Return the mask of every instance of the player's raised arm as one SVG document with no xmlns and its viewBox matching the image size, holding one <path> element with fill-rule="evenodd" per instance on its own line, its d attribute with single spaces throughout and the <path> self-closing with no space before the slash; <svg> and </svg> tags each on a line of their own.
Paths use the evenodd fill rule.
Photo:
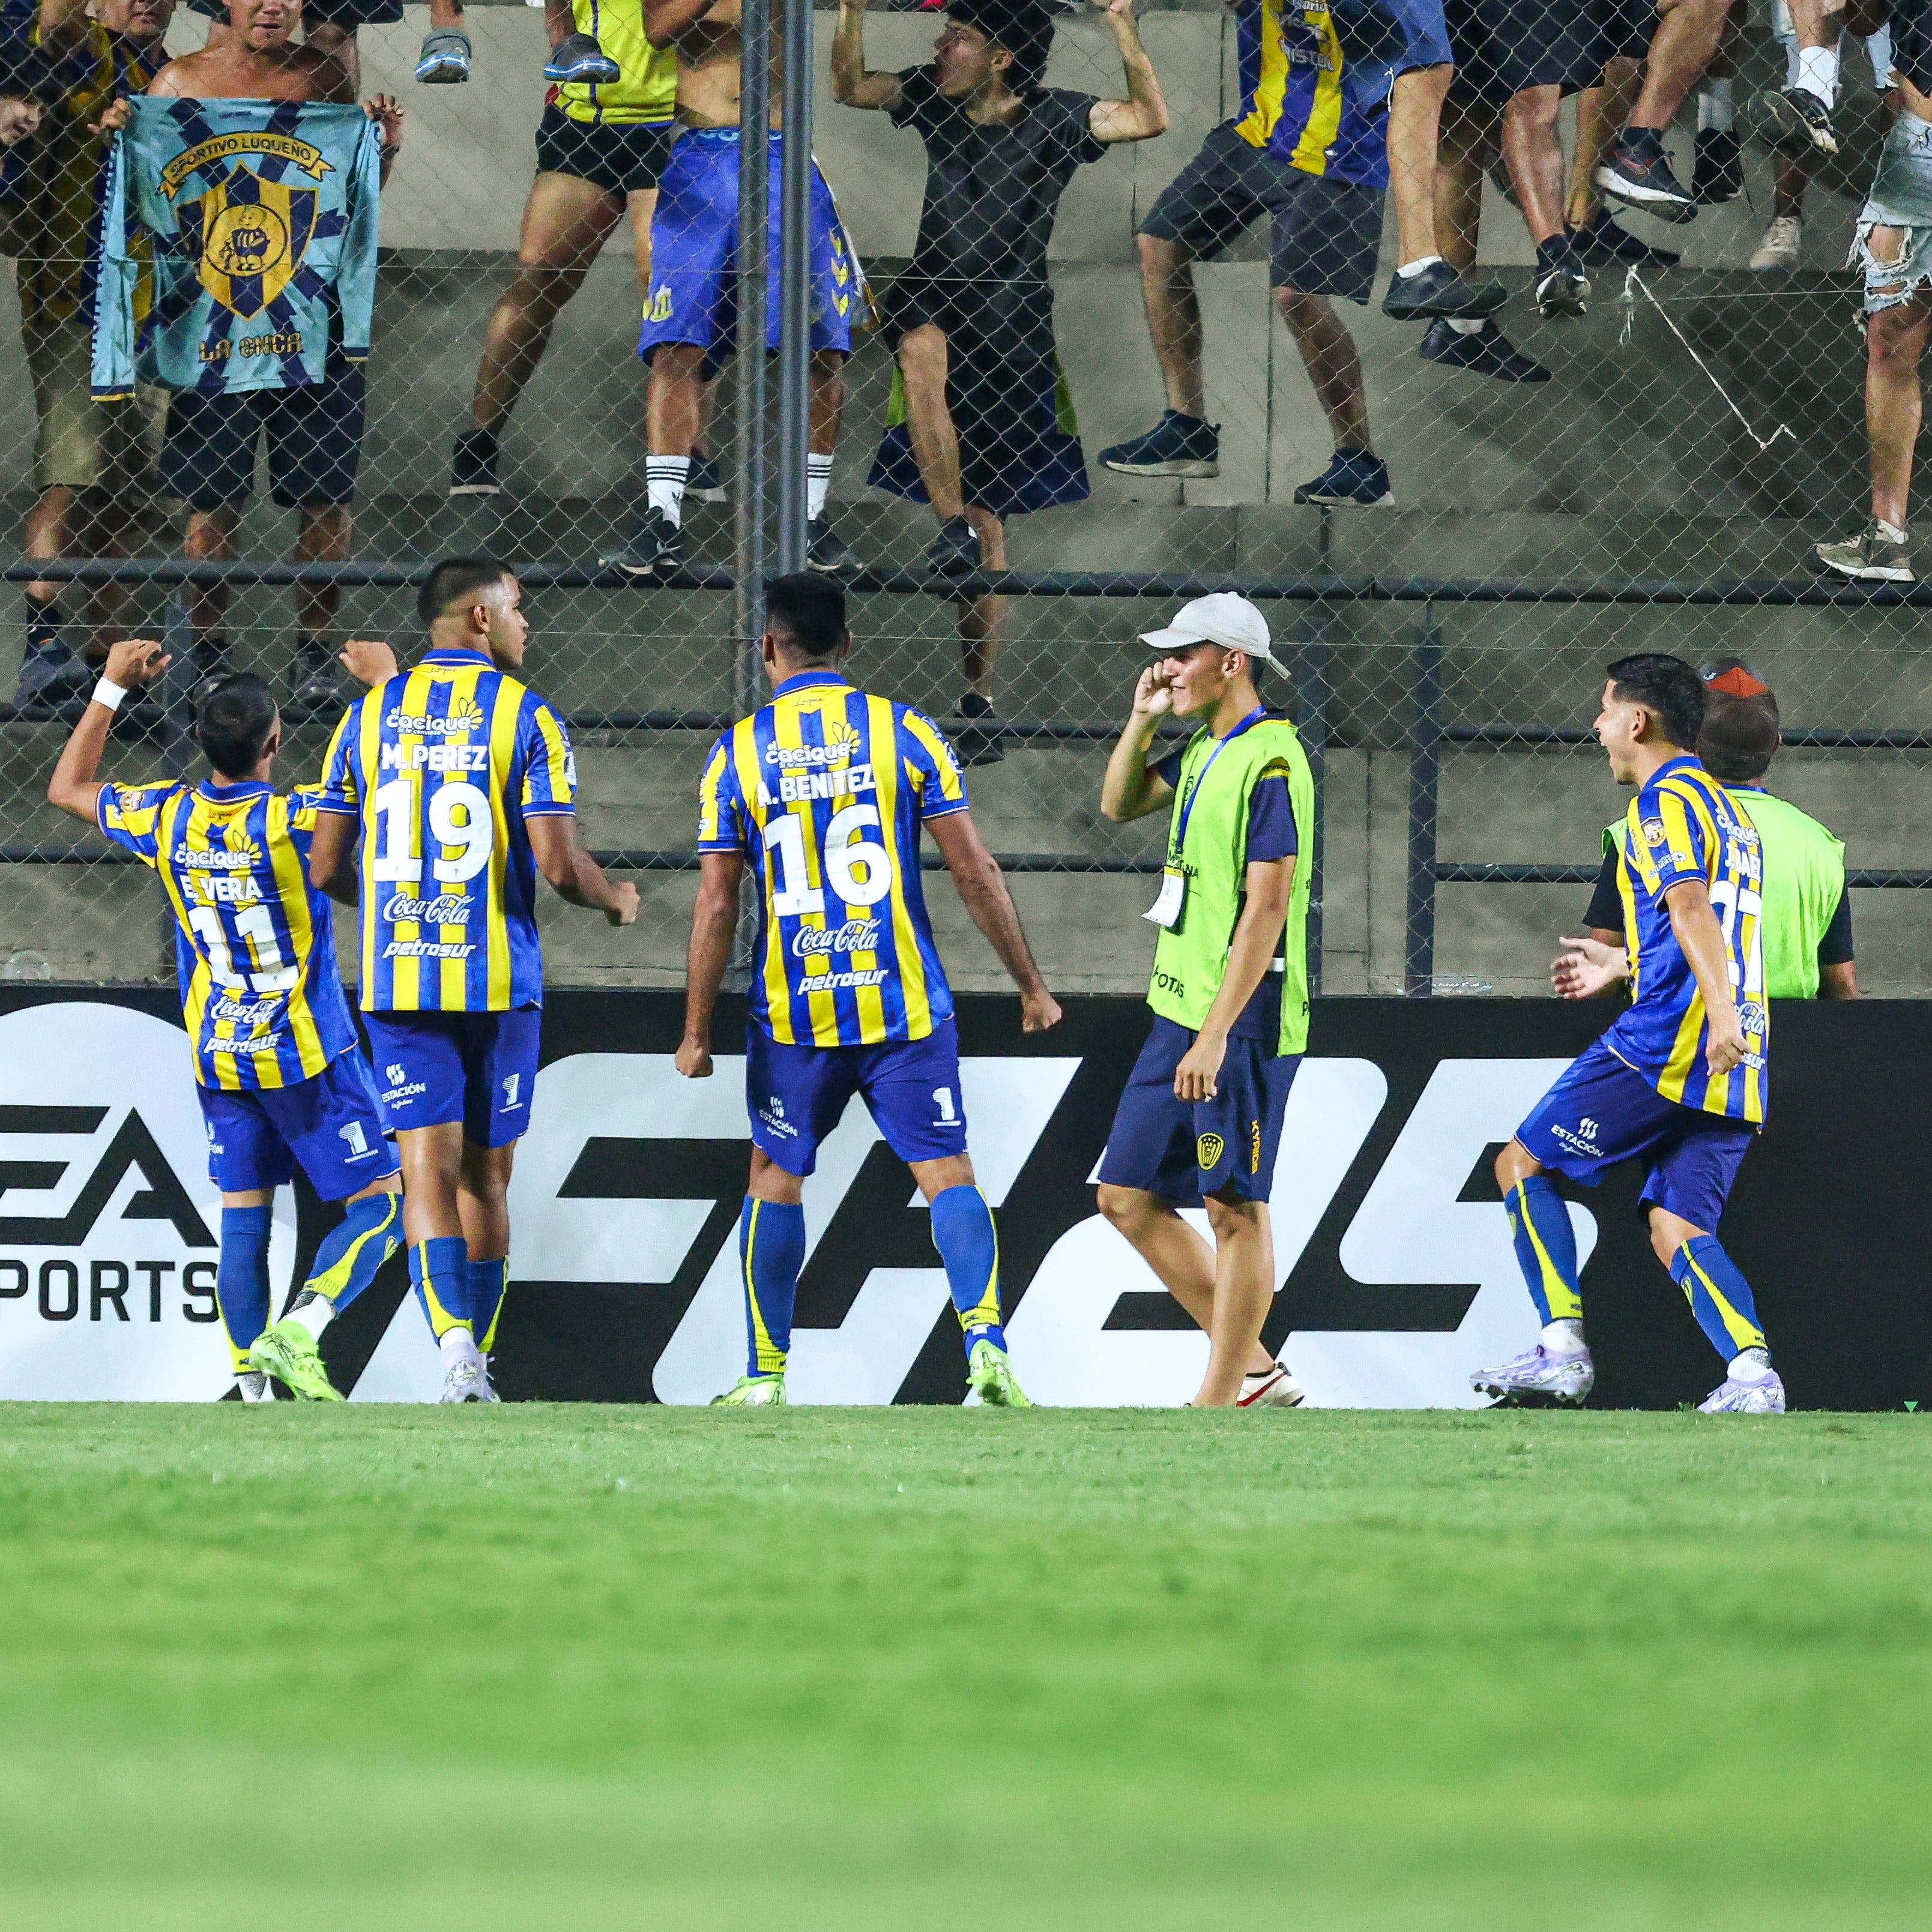
<svg viewBox="0 0 1932 1932">
<path fill-rule="evenodd" d="M 833 97 L 840 104 L 865 110 L 888 110 L 898 106 L 903 94 L 898 73 L 872 71 L 866 66 L 864 22 L 868 0 L 841 0 L 831 57 L 831 85 Z"/>
<path fill-rule="evenodd" d="M 57 808 L 91 824 L 96 824 L 100 784 L 94 781 L 116 710 L 128 692 L 141 689 L 160 676 L 171 661 L 158 642 L 136 638 L 118 642 L 110 649 L 99 684 L 62 752 L 48 784 L 48 801 Z"/>
<path fill-rule="evenodd" d="M 1114 33 L 1123 62 L 1128 90 L 1127 100 L 1097 101 L 1089 113 L 1088 127 L 1095 140 L 1108 144 L 1154 138 L 1166 132 L 1170 118 L 1156 74 L 1136 29 L 1132 0 L 1094 0 Z"/>
<path fill-rule="evenodd" d="M 1059 1022 L 1063 1010 L 1046 986 L 1032 956 L 1001 868 L 980 836 L 968 811 L 958 811 L 930 820 L 927 826 L 940 850 L 970 916 L 993 947 L 1021 992 L 1023 1032 L 1042 1032 Z"/>
<path fill-rule="evenodd" d="M 1161 808 L 1172 796 L 1172 788 L 1147 764 L 1147 755 L 1162 718 L 1172 715 L 1172 700 L 1166 670 L 1157 664 L 1143 670 L 1138 680 L 1130 718 L 1109 759 L 1103 783 L 1100 808 L 1103 817 L 1114 823 L 1130 823 Z"/>
</svg>

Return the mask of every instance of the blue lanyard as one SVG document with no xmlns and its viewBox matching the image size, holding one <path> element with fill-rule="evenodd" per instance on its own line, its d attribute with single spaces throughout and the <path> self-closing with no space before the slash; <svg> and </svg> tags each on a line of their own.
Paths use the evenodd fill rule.
<svg viewBox="0 0 1932 1932">
<path fill-rule="evenodd" d="M 1172 848 L 1172 856 L 1178 860 L 1184 851 L 1186 832 L 1194 804 L 1216 760 L 1227 745 L 1264 717 L 1265 706 L 1258 706 L 1230 730 L 1225 736 L 1218 740 L 1182 801 L 1177 821 Z"/>
</svg>

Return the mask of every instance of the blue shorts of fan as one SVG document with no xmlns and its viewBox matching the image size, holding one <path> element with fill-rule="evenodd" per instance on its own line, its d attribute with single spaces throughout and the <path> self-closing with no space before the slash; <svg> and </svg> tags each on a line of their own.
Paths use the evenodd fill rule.
<svg viewBox="0 0 1932 1932">
<path fill-rule="evenodd" d="M 892 1154 L 908 1163 L 965 1155 L 967 1126 L 960 1084 L 956 1026 L 950 1018 L 920 1040 L 828 1048 L 778 1043 L 755 1023 L 747 1029 L 746 1096 L 753 1142 L 776 1166 L 801 1178 L 814 1172 L 819 1147 L 837 1126 L 852 1096 L 860 1096 Z"/>
<path fill-rule="evenodd" d="M 271 1189 L 294 1180 L 298 1167 L 324 1202 L 342 1201 L 398 1171 L 397 1150 L 387 1138 L 369 1069 L 358 1050 L 341 1053 L 320 1073 L 292 1086 L 236 1092 L 197 1086 L 209 1147 L 209 1180 L 224 1193 Z"/>
<path fill-rule="evenodd" d="M 266 437 L 272 502 L 280 508 L 303 508 L 349 504 L 355 496 L 366 420 L 365 378 L 360 364 L 343 364 L 318 385 L 224 394 L 177 392 L 170 400 L 159 472 L 161 490 L 202 513 L 242 507 L 253 494 L 257 445 Z"/>
<path fill-rule="evenodd" d="M 1579 1055 L 1518 1130 L 1514 1138 L 1545 1168 L 1591 1186 L 1598 1184 L 1606 1171 L 1624 1161 L 1642 1159 L 1648 1163 L 1640 1197 L 1643 1205 L 1658 1207 L 1708 1234 L 1715 1232 L 1740 1164 L 1758 1132 L 1753 1125 L 1669 1102 L 1600 1042 Z"/>
<path fill-rule="evenodd" d="M 1196 1034 L 1162 1016 L 1157 1016 L 1118 1103 L 1097 1176 L 1102 1184 L 1139 1190 L 1178 1205 L 1200 1207 L 1210 1195 L 1265 1202 L 1270 1195 L 1286 1106 L 1302 1056 L 1272 1053 L 1265 1040 L 1231 1038 L 1211 1102 L 1187 1103 L 1176 1098 L 1173 1083 L 1180 1062 L 1195 1042 Z"/>
<path fill-rule="evenodd" d="M 526 1132 L 540 1047 L 541 1007 L 532 1006 L 499 1012 L 389 1011 L 364 1014 L 385 1120 L 392 1132 L 460 1121 L 466 1142 L 490 1148 L 513 1143 Z"/>
<path fill-rule="evenodd" d="M 647 362 L 666 343 L 700 346 L 716 362 L 735 347 L 740 141 L 736 129 L 690 129 L 676 138 L 662 178 L 651 230 L 652 275 L 638 344 L 638 353 Z M 849 352 L 854 320 L 861 296 L 860 278 L 830 191 L 814 163 L 810 198 L 811 347 Z M 774 132 L 770 141 L 766 341 L 774 352 L 778 346 L 782 135 Z"/>
</svg>

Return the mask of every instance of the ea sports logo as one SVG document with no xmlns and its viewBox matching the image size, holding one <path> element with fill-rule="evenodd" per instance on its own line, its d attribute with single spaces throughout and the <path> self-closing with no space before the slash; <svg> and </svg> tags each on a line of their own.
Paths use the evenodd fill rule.
<svg viewBox="0 0 1932 1932">
<path fill-rule="evenodd" d="M 215 1298 L 220 1202 L 207 1172 L 208 1148 L 187 1037 L 179 1026 L 133 1008 L 100 1002 L 37 1005 L 0 1016 L 0 1398 L 212 1400 L 232 1384 Z M 285 1284 L 294 1256 L 292 1221 L 278 1225 L 272 1252 L 272 1279 Z"/>
<path fill-rule="evenodd" d="M 1209 1132 L 1198 1136 L 1197 1142 L 1197 1163 L 1202 1170 L 1211 1170 L 1219 1163 L 1225 1151 L 1226 1144 L 1222 1136 Z"/>
</svg>

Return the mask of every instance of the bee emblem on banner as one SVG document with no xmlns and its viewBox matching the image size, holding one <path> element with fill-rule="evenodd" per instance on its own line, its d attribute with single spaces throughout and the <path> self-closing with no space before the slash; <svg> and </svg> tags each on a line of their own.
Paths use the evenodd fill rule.
<svg viewBox="0 0 1932 1932">
<path fill-rule="evenodd" d="M 200 241 L 199 280 L 216 302 L 244 320 L 258 315 L 280 296 L 299 268 L 315 230 L 319 196 L 315 190 L 292 188 L 238 166 L 210 188 L 199 204 Z"/>
</svg>

